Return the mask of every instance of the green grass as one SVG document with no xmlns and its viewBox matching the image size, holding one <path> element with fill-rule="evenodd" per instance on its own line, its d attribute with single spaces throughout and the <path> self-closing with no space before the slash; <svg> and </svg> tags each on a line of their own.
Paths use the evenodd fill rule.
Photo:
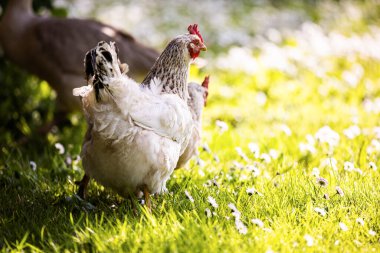
<svg viewBox="0 0 380 253">
<path fill-rule="evenodd" d="M 88 202 L 75 199 L 76 183 L 83 174 L 80 162 L 76 158 L 80 151 L 82 138 L 86 127 L 81 114 L 72 115 L 74 126 L 65 128 L 57 133 L 51 133 L 45 141 L 33 142 L 24 147 L 7 144 L 0 146 L 0 247 L 3 252 L 33 251 L 38 252 L 88 252 L 97 251 L 120 252 L 269 252 L 376 252 L 380 251 L 380 171 L 370 167 L 371 162 L 379 166 L 380 148 L 373 145 L 380 136 L 376 136 L 376 128 L 379 124 L 379 112 L 366 109 L 365 103 L 374 100 L 380 93 L 378 74 L 380 65 L 378 60 L 357 55 L 351 58 L 336 56 L 322 57 L 303 55 L 305 62 L 310 56 L 318 60 L 318 67 L 327 70 L 322 74 L 301 62 L 292 62 L 296 72 L 289 72 L 265 66 L 259 52 L 252 56 L 259 64 L 258 72 L 228 71 L 214 67 L 207 70 L 211 77 L 209 100 L 203 116 L 203 142 L 208 144 L 212 153 L 201 151 L 200 156 L 204 163 L 202 167 L 191 161 L 187 168 L 175 171 L 168 183 L 169 194 L 153 197 L 153 214 L 147 213 L 143 206 L 139 205 L 137 216 L 133 212 L 129 202 L 94 182 L 90 184 Z M 316 140 L 316 132 L 327 125 L 340 136 L 335 146 Z M 345 72 L 360 64 L 363 72 L 355 86 L 349 86 L 343 77 Z M 229 207 L 230 203 L 235 204 L 241 215 L 240 220 L 247 229 L 246 234 L 238 232 L 234 215 Z M 34 91 L 45 100 L 55 98 L 44 83 Z M 307 143 L 307 135 L 313 136 L 315 152 L 302 152 L 299 143 Z M 345 136 L 344 130 L 356 124 L 362 132 L 352 140 Z M 294 38 L 290 37 L 277 47 L 282 51 L 289 47 L 298 48 Z M 317 167 L 321 176 L 329 182 L 326 187 L 319 185 L 312 171 Z M 191 79 L 201 81 L 206 71 L 192 68 Z M 256 156 L 248 149 L 251 142 L 259 146 L 260 154 Z M 216 124 L 217 119 L 224 121 L 229 128 L 223 133 Z M 345 162 L 350 162 L 362 172 L 344 170 Z M 61 155 L 53 145 L 58 142 L 64 145 L 65 153 Z M 209 195 L 216 200 L 218 208 L 212 207 L 208 201 Z M 260 219 L 265 226 L 261 227 L 252 223 L 251 219 Z M 258 194 L 248 195 L 247 189 L 256 188 Z M 242 158 L 236 150 L 238 146 L 248 158 Z M 336 185 L 344 191 L 343 197 L 336 193 Z M 314 208 L 323 208 L 326 213 L 323 217 Z M 274 149 L 278 156 L 265 160 Z M 185 196 L 185 190 L 195 199 L 193 203 Z M 31 170 L 30 161 L 37 163 L 37 170 Z M 255 166 L 258 173 L 254 173 L 246 166 Z M 342 230 L 339 223 L 344 223 L 349 230 Z M 262 103 L 256 98 L 265 96 L 266 102 Z M 357 223 L 358 218 L 364 219 L 364 225 Z M 312 244 L 306 240 L 308 236 L 313 238 Z M 336 159 L 336 169 L 331 165 Z M 211 215 L 206 215 L 206 209 L 210 210 Z M 67 162 L 68 156 L 73 162 Z"/>
</svg>

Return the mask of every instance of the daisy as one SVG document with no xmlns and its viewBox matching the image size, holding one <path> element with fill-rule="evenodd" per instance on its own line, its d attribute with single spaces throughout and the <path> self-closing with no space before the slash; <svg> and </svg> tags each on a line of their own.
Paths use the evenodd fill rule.
<svg viewBox="0 0 380 253">
<path fill-rule="evenodd" d="M 306 245 L 310 247 L 313 246 L 314 242 L 314 239 L 311 235 L 305 234 L 304 238 L 306 241 Z"/>
<path fill-rule="evenodd" d="M 34 161 L 30 161 L 29 163 L 32 170 L 35 171 L 36 171 L 37 167 L 37 165 Z"/>
<path fill-rule="evenodd" d="M 208 197 L 208 201 L 214 208 L 218 208 L 218 205 L 216 201 L 213 197 L 209 196 Z"/>
<path fill-rule="evenodd" d="M 251 222 L 261 228 L 265 227 L 264 226 L 264 224 L 262 220 L 258 219 L 252 219 Z"/>
<path fill-rule="evenodd" d="M 344 196 L 344 193 L 342 189 L 338 186 L 336 186 L 335 190 L 336 188 L 336 193 L 342 197 Z"/>
<path fill-rule="evenodd" d="M 326 213 L 325 209 L 317 207 L 315 207 L 314 210 L 316 212 L 320 215 L 324 217 L 325 215 L 326 217 Z"/>
<path fill-rule="evenodd" d="M 328 181 L 324 178 L 320 177 L 318 178 L 316 179 L 318 180 L 316 180 L 319 185 L 325 187 L 328 185 Z"/>
<path fill-rule="evenodd" d="M 365 223 L 363 219 L 359 217 L 359 218 L 356 219 L 356 221 L 359 225 L 364 226 L 364 222 Z"/>
<path fill-rule="evenodd" d="M 57 149 L 59 154 L 64 154 L 65 153 L 65 149 L 63 145 L 60 143 L 55 143 L 54 147 Z"/>
<path fill-rule="evenodd" d="M 184 192 L 186 196 L 190 201 L 190 202 L 194 202 L 194 199 L 193 198 L 187 190 L 184 191 L 186 192 Z"/>
<path fill-rule="evenodd" d="M 348 231 L 348 228 L 346 224 L 342 222 L 339 222 L 339 226 L 342 231 Z"/>
</svg>

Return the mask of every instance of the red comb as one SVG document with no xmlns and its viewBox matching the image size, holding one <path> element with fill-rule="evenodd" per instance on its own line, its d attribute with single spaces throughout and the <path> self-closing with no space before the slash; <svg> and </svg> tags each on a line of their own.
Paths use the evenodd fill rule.
<svg viewBox="0 0 380 253">
<path fill-rule="evenodd" d="M 207 89 L 208 89 L 209 84 L 209 80 L 210 76 L 206 76 L 204 80 L 201 85 L 203 85 L 201 86 Z"/>
<path fill-rule="evenodd" d="M 203 39 L 198 29 L 198 24 L 193 24 L 195 25 L 189 25 L 188 30 L 190 34 L 194 34 L 198 36 L 203 43 Z"/>
</svg>

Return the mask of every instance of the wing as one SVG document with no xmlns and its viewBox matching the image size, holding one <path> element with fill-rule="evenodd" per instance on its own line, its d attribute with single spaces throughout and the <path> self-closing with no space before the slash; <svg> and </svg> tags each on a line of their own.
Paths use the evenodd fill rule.
<svg viewBox="0 0 380 253">
<path fill-rule="evenodd" d="M 153 89 L 153 91 L 148 88 L 144 88 L 130 78 L 125 76 L 112 80 L 109 84 L 109 88 L 112 92 L 115 102 L 126 119 L 130 116 L 135 124 L 139 126 L 153 131 L 160 135 L 179 141 L 182 139 L 186 132 L 191 132 L 192 119 L 191 114 L 186 103 L 176 95 L 172 94 L 162 94 Z"/>
</svg>

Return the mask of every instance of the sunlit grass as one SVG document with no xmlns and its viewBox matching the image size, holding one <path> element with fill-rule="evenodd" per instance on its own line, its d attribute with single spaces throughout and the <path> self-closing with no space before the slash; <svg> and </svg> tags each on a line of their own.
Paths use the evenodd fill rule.
<svg viewBox="0 0 380 253">
<path fill-rule="evenodd" d="M 81 201 L 74 196 L 77 187 L 75 183 L 83 174 L 78 157 L 86 125 L 80 113 L 71 117 L 74 126 L 51 134 L 43 146 L 16 147 L 2 146 L 0 160 L 0 247 L 2 251 L 81 252 L 99 251 L 120 252 L 313 252 L 378 252 L 380 248 L 380 173 L 379 169 L 380 141 L 379 115 L 380 111 L 378 76 L 380 65 L 379 59 L 356 52 L 350 57 L 335 55 L 322 56 L 309 52 L 299 45 L 303 36 L 293 34 L 273 46 L 273 50 L 285 55 L 291 48 L 301 55 L 300 59 L 289 58 L 284 70 L 268 63 L 263 48 L 252 51 L 248 61 L 258 63 L 252 74 L 244 69 L 227 69 L 217 65 L 204 69 L 192 68 L 191 79 L 201 81 L 206 73 L 211 75 L 209 99 L 203 115 L 203 143 L 208 145 L 210 152 L 200 150 L 201 166 L 192 159 L 187 168 L 175 171 L 168 183 L 169 194 L 153 197 L 153 213 L 149 214 L 142 205 L 138 205 L 138 215 L 134 214 L 129 202 L 94 182 L 90 184 L 88 203 Z M 43 83 L 36 101 L 53 96 L 49 88 Z M 56 147 L 56 142 L 64 145 L 63 155 Z M 209 197 L 215 199 L 217 207 L 210 204 Z M 195 200 L 190 201 L 185 192 Z M 232 203 L 238 210 L 231 210 Z"/>
</svg>

